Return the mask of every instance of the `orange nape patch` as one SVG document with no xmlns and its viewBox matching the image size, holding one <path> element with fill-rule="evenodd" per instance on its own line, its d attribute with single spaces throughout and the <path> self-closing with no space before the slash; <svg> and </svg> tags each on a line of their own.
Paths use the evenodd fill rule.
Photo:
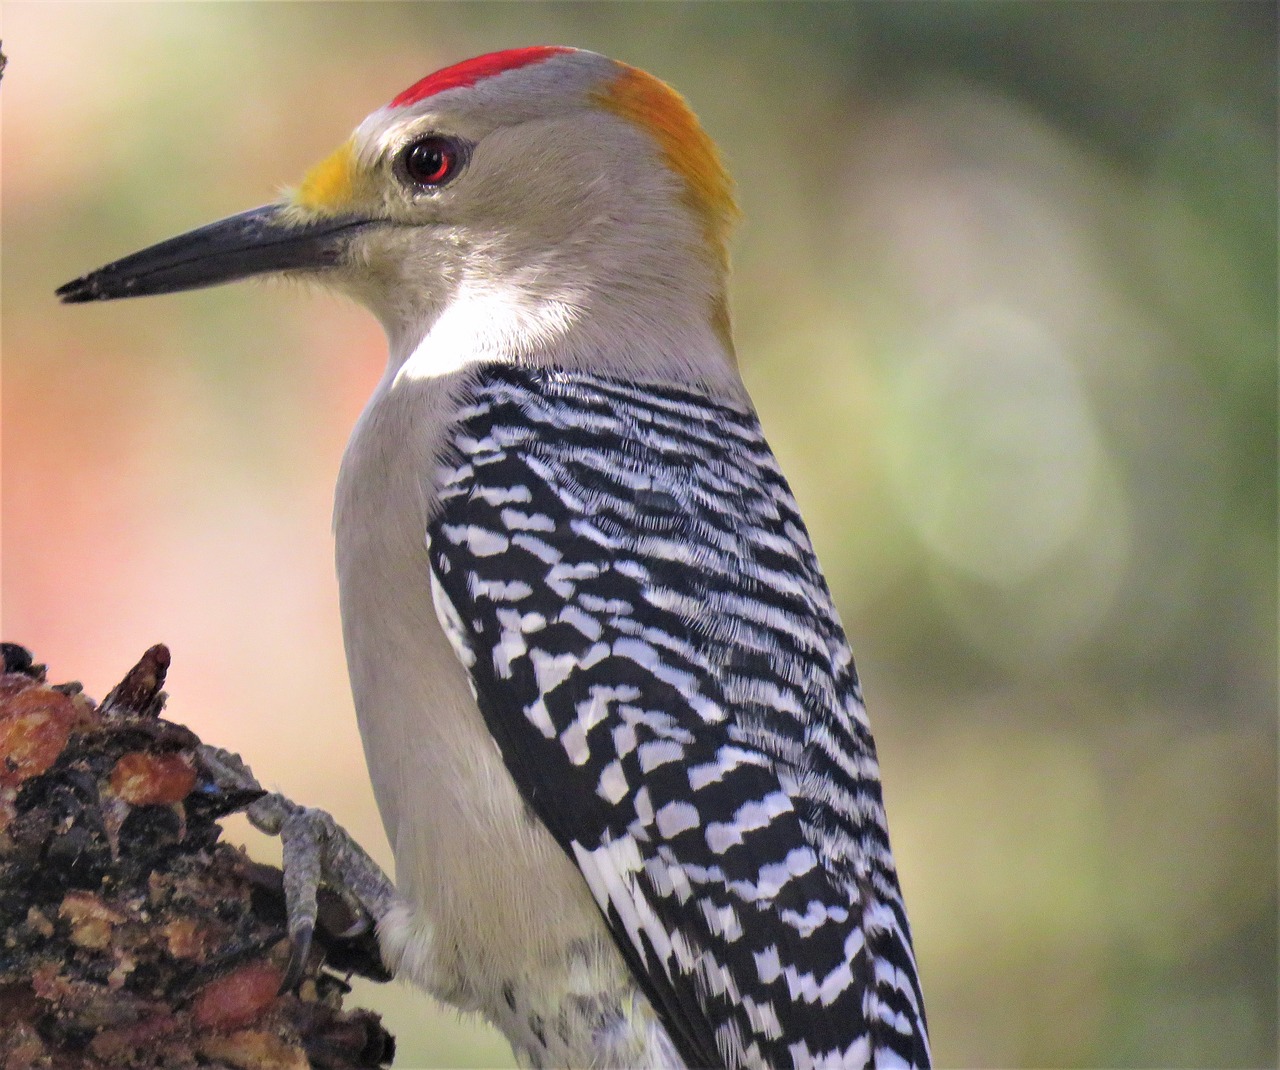
<svg viewBox="0 0 1280 1070">
<path fill-rule="evenodd" d="M 313 212 L 325 214 L 339 214 L 351 206 L 362 183 L 362 174 L 357 164 L 353 142 L 349 140 L 309 170 L 298 188 L 292 193 L 291 200 L 295 206 Z"/>
<path fill-rule="evenodd" d="M 642 70 L 618 62 L 620 74 L 597 95 L 598 102 L 608 110 L 646 129 L 657 141 L 666 163 L 685 180 L 689 203 L 703 221 L 708 242 L 721 262 L 727 264 L 727 242 L 729 233 L 739 214 L 733 195 L 733 183 L 722 163 L 717 149 L 682 96 L 666 84 Z"/>
</svg>

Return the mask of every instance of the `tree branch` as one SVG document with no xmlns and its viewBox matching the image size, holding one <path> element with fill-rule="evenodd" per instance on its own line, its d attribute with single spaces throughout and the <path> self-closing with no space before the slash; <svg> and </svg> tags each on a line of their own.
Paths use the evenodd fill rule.
<svg viewBox="0 0 1280 1070">
<path fill-rule="evenodd" d="M 196 755 L 200 742 L 189 729 L 161 718 L 169 650 L 153 646 L 99 705 L 74 684 L 51 686 L 24 647 L 4 643 L 0 686 L 0 1069 L 224 1066 L 236 1070 L 356 1070 L 389 1064 L 395 1044 L 372 1011 L 341 1009 L 349 985 L 334 970 L 387 979 L 371 932 L 343 941 L 355 920 L 339 895 L 322 898 L 317 935 L 297 988 L 279 994 L 289 955 L 280 870 L 252 862 L 242 849 L 220 842 L 219 818 L 252 803 L 261 793 L 223 791 L 202 774 Z"/>
</svg>

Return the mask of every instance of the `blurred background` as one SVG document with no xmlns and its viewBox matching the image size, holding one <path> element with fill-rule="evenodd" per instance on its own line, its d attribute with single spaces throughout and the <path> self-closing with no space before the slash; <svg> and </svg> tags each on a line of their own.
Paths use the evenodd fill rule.
<svg viewBox="0 0 1280 1070">
<path fill-rule="evenodd" d="M 384 363 L 384 341 L 372 317 L 334 297 L 296 287 L 249 285 L 134 303 L 60 308 L 54 286 L 131 249 L 274 197 L 367 113 L 426 72 L 480 52 L 530 43 L 579 44 L 647 68 L 682 89 L 724 150 L 746 215 L 735 248 L 734 310 L 744 375 L 809 522 L 855 649 L 881 751 L 894 842 L 914 926 L 938 1062 L 953 1066 L 1275 1066 L 1277 1057 L 1276 566 L 1276 17 L 1273 3 L 321 5 L 4 3 L 3 114 L 3 633 L 100 698 L 151 642 L 172 645 L 171 716 L 244 755 L 265 783 L 332 812 L 389 866 L 349 705 L 331 560 L 330 493 L 346 435 Z M 505 1065 L 511 1054 L 496 1034 L 400 986 L 360 986 L 356 998 L 385 1012 L 407 1067 Z"/>
</svg>

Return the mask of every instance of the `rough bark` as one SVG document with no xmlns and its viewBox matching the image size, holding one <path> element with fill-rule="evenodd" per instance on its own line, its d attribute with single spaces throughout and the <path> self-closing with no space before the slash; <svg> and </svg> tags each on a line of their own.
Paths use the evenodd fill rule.
<svg viewBox="0 0 1280 1070">
<path fill-rule="evenodd" d="M 341 1009 L 348 986 L 338 971 L 385 978 L 371 933 L 349 941 L 331 935 L 348 930 L 354 920 L 338 896 L 323 898 L 320 922 L 301 984 L 279 994 L 289 954 L 279 869 L 252 862 L 240 848 L 220 842 L 219 818 L 251 803 L 260 793 L 222 791 L 203 774 L 196 755 L 200 742 L 189 729 L 160 717 L 169 652 L 154 646 L 99 705 L 74 684 L 52 686 L 24 648 L 4 643 L 0 695 L 0 1068 L 223 1067 L 241 1070 L 372 1068 L 389 1064 L 394 1042 L 371 1011 Z"/>
</svg>

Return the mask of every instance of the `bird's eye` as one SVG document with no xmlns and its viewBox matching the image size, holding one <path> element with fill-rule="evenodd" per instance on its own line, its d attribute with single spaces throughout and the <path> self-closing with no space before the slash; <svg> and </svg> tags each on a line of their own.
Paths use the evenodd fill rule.
<svg viewBox="0 0 1280 1070">
<path fill-rule="evenodd" d="M 401 159 L 405 175 L 416 186 L 430 188 L 441 186 L 455 176 L 462 161 L 462 153 L 459 144 L 452 139 L 436 135 L 429 135 L 421 138 L 409 144 L 402 152 Z"/>
</svg>

